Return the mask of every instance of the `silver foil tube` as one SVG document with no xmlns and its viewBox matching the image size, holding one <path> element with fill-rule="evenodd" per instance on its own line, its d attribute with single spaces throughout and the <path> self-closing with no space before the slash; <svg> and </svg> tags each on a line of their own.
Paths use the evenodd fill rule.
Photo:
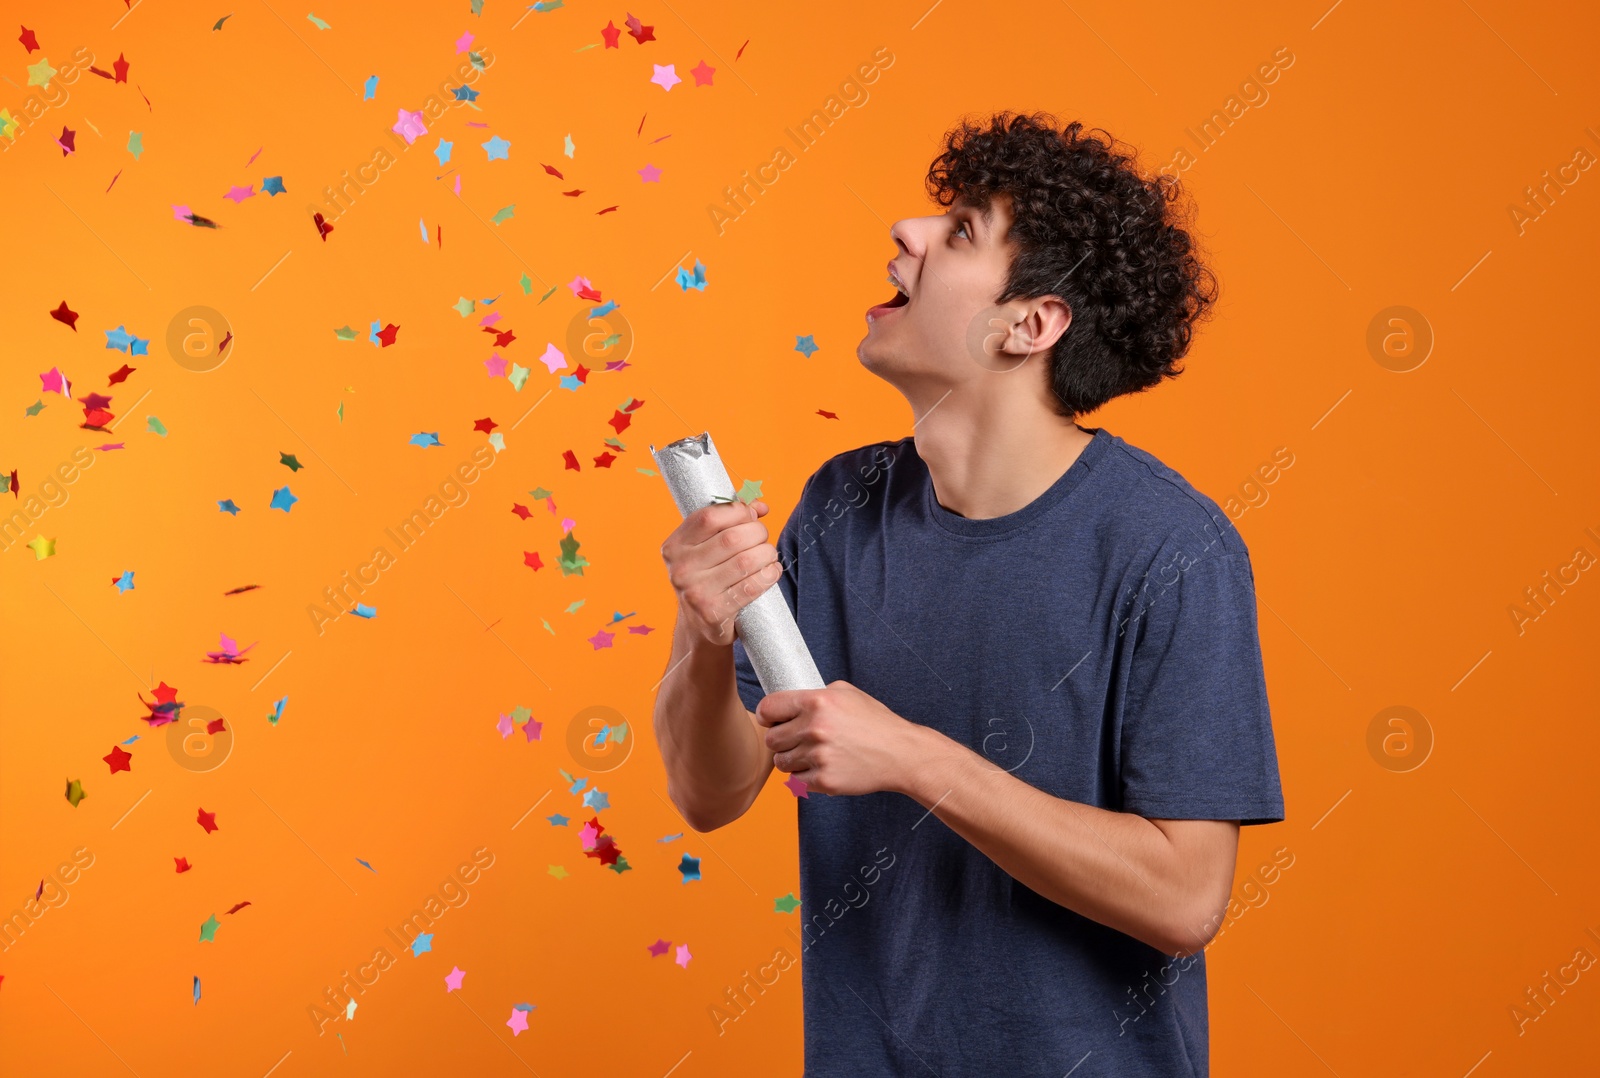
<svg viewBox="0 0 1600 1078">
<path fill-rule="evenodd" d="M 769 692 L 826 687 L 777 582 L 736 614 L 738 632 L 763 690 Z M 719 498 L 726 500 L 736 497 L 733 485 L 708 432 L 672 442 L 659 451 L 651 444 L 650 449 L 683 518 Z"/>
</svg>

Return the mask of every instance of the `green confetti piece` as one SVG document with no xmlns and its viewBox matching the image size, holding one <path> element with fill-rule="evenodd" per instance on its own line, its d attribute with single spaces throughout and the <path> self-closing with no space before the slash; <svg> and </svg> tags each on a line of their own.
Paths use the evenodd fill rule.
<svg viewBox="0 0 1600 1078">
<path fill-rule="evenodd" d="M 498 225 L 501 222 L 514 216 L 514 203 L 501 209 L 495 213 L 491 219 L 491 223 Z"/>
<path fill-rule="evenodd" d="M 155 433 L 163 437 L 168 436 L 168 431 L 160 419 L 154 416 L 147 416 L 147 430 Z"/>
<path fill-rule="evenodd" d="M 519 364 L 513 363 L 512 370 L 507 376 L 517 391 L 521 392 L 526 382 L 530 373 L 529 368 L 523 367 Z"/>
<path fill-rule="evenodd" d="M 531 294 L 532 280 L 525 272 L 520 279 L 519 283 L 522 288 L 525 295 Z"/>
<path fill-rule="evenodd" d="M 130 131 L 127 146 L 127 150 L 138 160 L 143 151 L 142 138 L 142 133 Z"/>
<path fill-rule="evenodd" d="M 335 331 L 337 338 L 343 340 L 353 340 L 357 339 L 356 331 L 347 325 Z"/>
<path fill-rule="evenodd" d="M 551 296 L 556 290 L 558 286 L 552 285 L 544 294 L 541 298 L 540 302 L 541 304 Z"/>
</svg>

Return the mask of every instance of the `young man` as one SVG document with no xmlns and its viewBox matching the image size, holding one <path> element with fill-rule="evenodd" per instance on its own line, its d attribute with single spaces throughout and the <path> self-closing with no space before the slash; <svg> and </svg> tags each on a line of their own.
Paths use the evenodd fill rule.
<svg viewBox="0 0 1600 1078">
<path fill-rule="evenodd" d="M 1221 927 L 1233 881 L 1239 825 L 1282 821 L 1283 804 L 1258 637 L 1252 564 L 1244 541 L 1215 503 L 1152 455 L 1076 418 L 1173 375 L 1217 289 L 1176 216 L 1177 180 L 1143 177 L 1113 141 L 1042 115 L 1003 114 L 951 130 L 926 179 L 943 214 L 904 219 L 892 226 L 894 299 L 870 309 L 858 359 L 907 397 L 916 434 L 835 455 L 810 476 L 774 550 L 756 504 L 711 505 L 688 516 L 661 549 L 680 602 L 671 660 L 654 713 L 671 796 L 692 828 L 707 832 L 741 816 L 775 769 L 791 775 L 799 826 L 805 1073 L 810 1078 L 897 1075 L 1205 1076 L 1209 1070 L 1205 946 Z M 775 581 L 791 607 L 827 687 L 763 695 L 732 616 Z"/>
</svg>

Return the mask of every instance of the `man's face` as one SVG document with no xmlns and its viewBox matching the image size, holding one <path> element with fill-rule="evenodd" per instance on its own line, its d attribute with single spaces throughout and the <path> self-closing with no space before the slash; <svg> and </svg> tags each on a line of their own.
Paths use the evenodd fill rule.
<svg viewBox="0 0 1600 1078">
<path fill-rule="evenodd" d="M 991 201 L 988 216 L 964 200 L 957 200 L 948 211 L 938 215 L 901 219 L 889 231 L 899 250 L 887 269 L 902 284 L 909 299 L 891 291 L 892 301 L 876 305 L 867 312 L 867 331 L 856 352 L 863 365 L 901 390 L 958 384 L 983 370 L 969 350 L 968 335 L 979 313 L 991 307 L 1004 284 L 1016 246 L 1005 237 L 1012 221 L 1009 196 L 997 195 Z"/>
</svg>

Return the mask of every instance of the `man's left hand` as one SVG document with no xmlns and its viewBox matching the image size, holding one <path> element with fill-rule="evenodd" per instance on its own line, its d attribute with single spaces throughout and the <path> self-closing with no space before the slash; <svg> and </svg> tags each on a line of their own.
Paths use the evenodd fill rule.
<svg viewBox="0 0 1600 1078">
<path fill-rule="evenodd" d="M 759 702 L 754 714 L 767 729 L 764 742 L 774 754 L 774 766 L 806 783 L 807 787 L 820 793 L 857 795 L 887 790 L 906 792 L 931 729 L 903 718 L 851 683 L 837 679 L 821 689 L 786 690 L 769 694 Z"/>
</svg>

